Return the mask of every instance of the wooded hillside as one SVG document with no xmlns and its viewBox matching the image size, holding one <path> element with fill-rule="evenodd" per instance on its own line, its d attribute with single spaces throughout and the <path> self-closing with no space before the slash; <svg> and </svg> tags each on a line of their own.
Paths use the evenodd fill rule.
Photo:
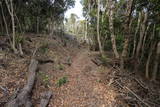
<svg viewBox="0 0 160 107">
<path fill-rule="evenodd" d="M 105 55 L 104 51 L 112 50 L 114 55 L 116 59 L 120 59 L 120 63 L 121 69 L 130 68 L 132 69 L 132 71 L 144 72 L 146 78 L 154 80 L 158 79 L 159 75 L 158 71 L 160 71 L 158 66 L 160 62 L 159 55 L 160 55 L 159 51 L 160 47 L 159 48 L 160 42 L 160 15 L 159 16 L 160 8 L 159 1 L 157 0 L 101 0 L 82 0 L 83 10 L 84 15 L 86 19 L 85 26 L 85 31 L 87 35 L 86 41 L 91 40 L 90 44 L 94 46 L 94 50 L 100 50 L 102 56 Z"/>
<path fill-rule="evenodd" d="M 33 107 L 31 106 L 40 107 L 105 107 L 160 107 L 160 0 L 75 0 L 0 0 L 0 107 Z M 80 2 L 83 8 L 83 20 L 75 13 L 71 13 L 69 17 L 64 16 L 68 10 L 74 7 L 77 2 Z"/>
</svg>

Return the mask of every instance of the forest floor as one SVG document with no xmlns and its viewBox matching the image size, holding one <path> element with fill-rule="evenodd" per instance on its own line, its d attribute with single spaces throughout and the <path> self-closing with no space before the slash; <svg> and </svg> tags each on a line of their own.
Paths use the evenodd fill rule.
<svg viewBox="0 0 160 107">
<path fill-rule="evenodd" d="M 67 83 L 63 86 L 59 88 L 53 88 L 53 92 L 55 92 L 55 96 L 53 100 L 51 102 L 50 106 L 61 107 L 106 107 L 110 106 L 112 107 L 117 103 L 113 103 L 115 102 L 114 96 L 115 98 L 115 93 L 111 90 L 109 88 L 108 90 L 106 85 L 102 84 L 99 83 L 100 77 L 99 79 L 98 72 L 98 66 L 92 62 L 90 57 L 89 56 L 89 52 L 86 50 L 81 50 L 81 51 L 77 53 L 77 54 L 73 59 L 73 61 L 70 67 L 67 67 L 63 75 L 67 77 L 68 79 L 68 83 Z"/>
<path fill-rule="evenodd" d="M 160 83 L 153 83 L 145 79 L 133 72 L 124 71 L 120 71 L 118 65 L 112 65 L 108 64 L 105 66 L 102 64 L 98 65 L 92 60 L 99 57 L 99 53 L 88 50 L 85 46 L 81 46 L 74 38 L 68 36 L 64 37 L 46 37 L 46 35 L 34 35 L 30 34 L 25 36 L 26 40 L 23 48 L 25 55 L 21 56 L 14 55 L 13 53 L 8 50 L 1 51 L 0 56 L 0 107 L 2 107 L 10 100 L 13 95 L 18 89 L 22 89 L 26 82 L 28 66 L 30 62 L 33 51 L 38 47 L 35 59 L 39 61 L 43 62 L 43 60 L 51 60 L 51 62 L 40 63 L 38 66 L 37 79 L 32 94 L 32 101 L 34 106 L 39 107 L 41 97 L 41 93 L 48 91 L 52 91 L 53 95 L 49 103 L 48 107 L 146 107 L 156 107 L 160 106 Z M 106 57 L 111 57 L 110 55 Z M 7 49 L 7 47 L 4 48 Z"/>
</svg>

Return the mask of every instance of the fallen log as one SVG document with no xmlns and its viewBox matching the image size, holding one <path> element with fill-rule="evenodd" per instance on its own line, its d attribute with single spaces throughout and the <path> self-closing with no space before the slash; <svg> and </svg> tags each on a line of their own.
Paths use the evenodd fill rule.
<svg viewBox="0 0 160 107">
<path fill-rule="evenodd" d="M 30 94 L 32 90 L 35 80 L 37 67 L 38 65 L 38 61 L 37 61 L 34 59 L 32 59 L 30 64 L 29 67 L 29 73 L 27 81 L 27 83 L 21 91 L 17 96 L 15 99 L 13 99 L 6 104 L 6 107 L 20 107 L 24 106 L 27 107 L 31 107 L 32 105 L 32 104 L 29 98 L 30 98 Z"/>
<path fill-rule="evenodd" d="M 103 65 L 107 65 L 115 67 L 115 66 L 119 66 L 120 64 L 118 63 L 120 63 L 119 59 L 112 59 L 110 58 L 102 59 L 98 57 L 94 58 L 92 58 L 91 61 L 98 66 Z"/>
<path fill-rule="evenodd" d="M 92 62 L 98 66 L 102 65 L 104 63 L 97 58 L 93 58 L 95 59 L 91 59 Z"/>
<path fill-rule="evenodd" d="M 52 93 L 53 92 L 50 91 L 46 92 L 42 94 L 42 98 L 40 103 L 40 107 L 47 107 L 48 104 L 51 97 L 52 97 Z"/>
</svg>

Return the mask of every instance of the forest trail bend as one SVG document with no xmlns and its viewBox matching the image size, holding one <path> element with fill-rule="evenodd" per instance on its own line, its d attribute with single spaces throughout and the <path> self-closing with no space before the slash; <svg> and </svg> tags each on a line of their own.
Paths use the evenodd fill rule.
<svg viewBox="0 0 160 107">
<path fill-rule="evenodd" d="M 72 65 L 66 69 L 65 74 L 66 75 L 67 75 L 69 82 L 61 87 L 55 90 L 53 90 L 56 95 L 55 96 L 51 102 L 51 107 L 107 107 L 112 106 L 113 103 L 112 98 L 114 101 L 114 97 L 111 97 L 114 95 L 109 95 L 113 92 L 109 92 L 106 88 L 105 85 L 99 83 L 98 80 L 97 73 L 97 69 L 98 67 L 92 62 L 90 57 L 89 56 L 89 52 L 85 50 L 86 51 L 82 50 L 84 51 L 79 52 L 73 59 Z"/>
</svg>

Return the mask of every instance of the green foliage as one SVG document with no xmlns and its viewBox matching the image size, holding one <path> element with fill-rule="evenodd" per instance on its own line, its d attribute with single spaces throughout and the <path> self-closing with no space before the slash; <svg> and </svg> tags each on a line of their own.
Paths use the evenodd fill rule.
<svg viewBox="0 0 160 107">
<path fill-rule="evenodd" d="M 56 84 L 59 88 L 60 87 L 68 82 L 68 78 L 65 76 L 61 78 L 56 82 Z"/>
<path fill-rule="evenodd" d="M 42 80 L 42 84 L 46 87 L 49 87 L 49 82 L 50 80 L 49 75 L 48 75 L 43 72 L 40 72 L 38 73 L 41 80 Z"/>
<path fill-rule="evenodd" d="M 102 80 L 98 79 L 100 80 L 96 80 L 96 82 L 101 83 L 102 83 Z"/>
<path fill-rule="evenodd" d="M 15 40 L 16 44 L 21 43 L 23 43 L 25 39 L 24 38 L 22 35 L 17 33 Z"/>
<path fill-rule="evenodd" d="M 104 50 L 110 51 L 112 49 L 112 45 L 111 40 L 107 40 L 105 43 Z"/>
<path fill-rule="evenodd" d="M 117 49 L 119 52 L 122 52 L 123 48 L 124 36 L 120 34 L 117 36 L 116 37 Z"/>
<path fill-rule="evenodd" d="M 49 44 L 47 43 L 42 43 L 44 44 L 40 47 L 39 51 L 43 54 L 46 54 L 48 52 L 48 48 Z"/>
<path fill-rule="evenodd" d="M 102 57 L 101 55 L 99 59 L 103 62 L 102 63 L 103 65 L 107 65 L 108 61 L 107 63 L 107 56 L 103 55 Z"/>
<path fill-rule="evenodd" d="M 55 64 L 56 71 L 57 70 L 64 70 L 65 68 L 66 67 L 62 64 Z M 58 62 L 58 61 L 57 60 L 57 62 Z"/>
<path fill-rule="evenodd" d="M 160 31 L 160 26 L 159 26 L 155 29 L 158 31 Z"/>
<path fill-rule="evenodd" d="M 59 70 L 64 70 L 65 68 L 63 64 L 59 64 L 58 66 Z"/>
<path fill-rule="evenodd" d="M 25 32 L 31 32 L 36 33 L 34 32 L 41 33 L 42 33 L 46 31 L 47 29 L 47 25 L 51 23 L 51 20 L 57 23 L 62 22 L 63 22 L 64 16 L 65 11 L 70 8 L 74 6 L 75 2 L 75 0 L 12 0 L 13 2 L 13 6 L 16 17 L 15 18 L 15 23 L 17 24 L 16 29 L 17 32 L 20 32 L 22 27 L 22 31 Z M 2 0 L 1 4 L 4 11 L 4 16 L 6 17 L 6 21 L 9 26 L 10 26 L 10 15 L 8 11 L 7 12 L 7 7 L 5 1 L 6 0 Z M 3 20 L 2 15 L 0 15 L 0 19 Z M 20 27 L 18 24 L 18 22 L 21 26 L 21 29 Z M 10 33 L 12 29 L 9 29 L 9 31 Z M 0 14 L 2 14 L 1 12 L 0 10 Z M 39 28 L 39 32 L 37 32 L 38 30 Z M 57 25 L 59 25 L 58 23 Z M 9 3 L 10 5 L 10 2 Z"/>
</svg>

